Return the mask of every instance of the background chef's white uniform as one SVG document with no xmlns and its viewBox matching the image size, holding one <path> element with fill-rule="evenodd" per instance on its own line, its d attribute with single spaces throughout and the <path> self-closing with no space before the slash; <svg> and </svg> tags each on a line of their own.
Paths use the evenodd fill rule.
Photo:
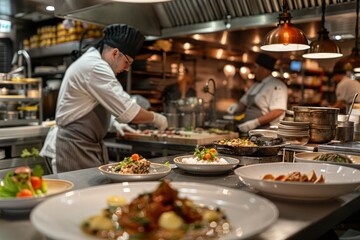
<svg viewBox="0 0 360 240">
<path fill-rule="evenodd" d="M 355 94 L 360 92 L 360 84 L 357 80 L 353 80 L 346 76 L 345 75 L 337 85 L 335 91 L 336 95 L 336 99 L 339 100 L 344 100 L 346 104 L 346 112 L 347 112 L 351 104 Z M 360 98 L 358 97 L 355 102 L 360 102 Z"/>
<path fill-rule="evenodd" d="M 123 122 L 128 123 L 139 113 L 140 107 L 122 88 L 109 64 L 102 59 L 99 51 L 94 48 L 91 48 L 68 68 L 62 83 L 59 94 L 56 113 L 56 123 L 58 127 L 56 142 L 56 163 L 58 172 L 99 166 L 108 162 L 108 157 L 107 150 L 102 140 L 105 136 L 110 125 L 110 114 L 119 122 Z"/>
<path fill-rule="evenodd" d="M 264 79 L 260 82 L 253 84 L 240 100 L 240 102 L 246 106 L 244 122 L 257 118 L 268 113 L 273 110 L 277 109 L 286 110 L 287 108 L 287 97 L 288 95 L 287 90 L 287 86 L 280 80 L 270 75 Z M 285 113 L 279 117 L 271 122 L 270 125 L 277 125 L 282 118 L 284 117 Z M 268 125 L 264 125 L 260 127 L 268 127 Z"/>
</svg>

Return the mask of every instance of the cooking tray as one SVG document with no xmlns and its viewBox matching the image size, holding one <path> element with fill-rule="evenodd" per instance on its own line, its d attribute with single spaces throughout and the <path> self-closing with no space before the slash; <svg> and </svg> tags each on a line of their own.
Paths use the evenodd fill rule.
<svg viewBox="0 0 360 240">
<path fill-rule="evenodd" d="M 230 146 L 222 144 L 219 144 L 219 141 L 214 141 L 213 144 L 219 153 L 227 154 L 231 155 L 248 156 L 273 156 L 277 155 L 280 150 L 287 144 L 285 143 L 270 145 L 266 145 L 265 142 L 263 146 Z"/>
</svg>

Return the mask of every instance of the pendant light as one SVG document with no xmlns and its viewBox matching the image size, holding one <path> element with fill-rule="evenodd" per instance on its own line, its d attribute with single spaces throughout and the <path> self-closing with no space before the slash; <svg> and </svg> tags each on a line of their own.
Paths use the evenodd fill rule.
<svg viewBox="0 0 360 240">
<path fill-rule="evenodd" d="M 353 72 L 355 68 L 359 68 L 360 67 L 360 63 L 359 44 L 358 34 L 359 16 L 359 0 L 357 0 L 356 9 L 356 19 L 355 38 L 355 47 L 352 49 L 352 53 L 348 56 L 342 58 L 337 62 L 335 64 L 334 68 L 334 72 L 343 71 L 351 71 Z"/>
<path fill-rule="evenodd" d="M 333 41 L 329 38 L 329 32 L 325 27 L 325 0 L 322 0 L 322 26 L 319 32 L 317 33 L 319 34 L 318 39 L 314 41 L 310 44 L 310 48 L 308 53 L 301 55 L 305 58 L 314 59 L 326 59 L 342 57 L 343 55 L 339 46 Z"/>
<path fill-rule="evenodd" d="M 306 50 L 310 48 L 308 41 L 304 33 L 299 29 L 294 26 L 290 21 L 292 17 L 290 13 L 288 13 L 288 4 L 286 0 L 283 0 L 283 6 L 282 8 L 283 12 L 278 16 L 279 22 L 277 28 L 271 31 L 266 35 L 265 40 L 263 44 L 260 48 L 265 51 L 284 52 L 293 51 Z"/>
</svg>

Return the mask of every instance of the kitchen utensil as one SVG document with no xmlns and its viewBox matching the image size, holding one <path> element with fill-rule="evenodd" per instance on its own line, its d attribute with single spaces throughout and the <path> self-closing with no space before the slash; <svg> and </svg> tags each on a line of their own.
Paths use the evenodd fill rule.
<svg viewBox="0 0 360 240">
<path fill-rule="evenodd" d="M 345 121 L 343 122 L 338 122 L 338 125 L 336 131 L 336 137 L 335 139 L 340 141 L 343 142 L 349 142 L 353 141 L 354 137 L 354 122 L 349 121 Z"/>
<path fill-rule="evenodd" d="M 346 121 L 350 121 L 349 120 L 354 104 L 356 99 L 358 95 L 358 93 L 356 93 L 353 98 L 352 103 L 348 112 Z"/>
</svg>

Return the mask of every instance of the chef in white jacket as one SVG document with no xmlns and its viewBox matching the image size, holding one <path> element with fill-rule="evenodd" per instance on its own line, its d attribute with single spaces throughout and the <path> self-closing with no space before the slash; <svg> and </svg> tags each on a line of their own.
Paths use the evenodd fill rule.
<svg viewBox="0 0 360 240">
<path fill-rule="evenodd" d="M 152 123 L 161 131 L 168 127 L 167 119 L 161 114 L 146 110 L 138 105 L 123 89 L 116 77 L 117 74 L 128 70 L 144 41 L 144 36 L 136 29 L 124 24 L 114 24 L 104 28 L 104 37 L 96 48 L 92 47 L 70 66 L 66 72 L 61 86 L 57 103 L 56 116 L 57 131 L 53 131 L 56 135 L 56 167 L 58 172 L 62 172 L 100 166 L 109 162 L 108 153 L 103 141 L 110 125 L 110 115 L 114 116 L 114 127 L 119 126 L 123 123 Z"/>
</svg>

